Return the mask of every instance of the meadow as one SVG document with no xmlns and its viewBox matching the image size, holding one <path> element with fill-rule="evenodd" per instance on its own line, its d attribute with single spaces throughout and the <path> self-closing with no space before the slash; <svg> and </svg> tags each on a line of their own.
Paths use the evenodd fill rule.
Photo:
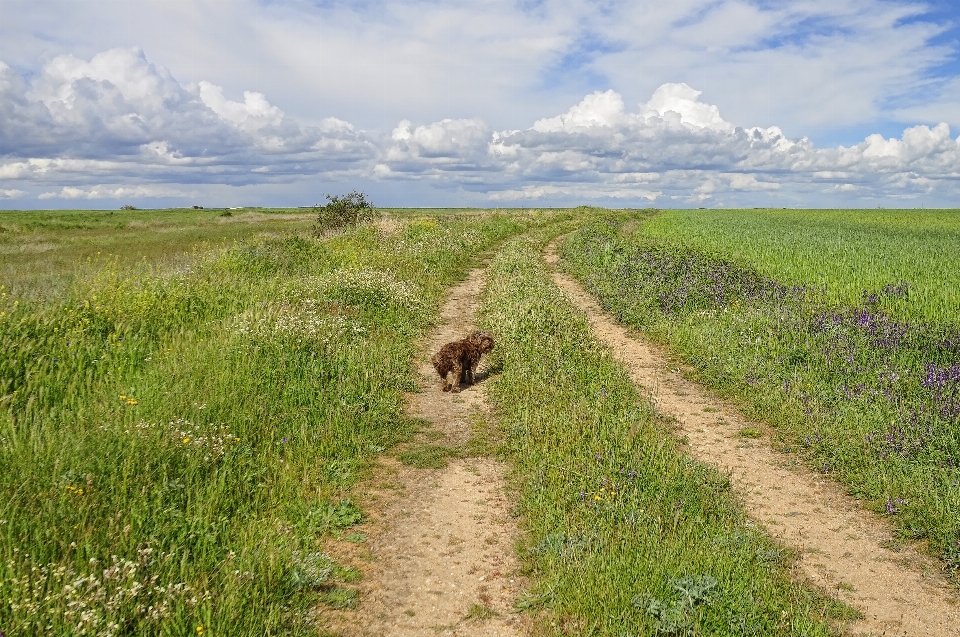
<svg viewBox="0 0 960 637">
<path fill-rule="evenodd" d="M 286 219 L 263 212 L 259 223 L 222 224 L 208 211 L 155 211 L 120 214 L 20 213 L 4 217 L 8 234 L 18 232 L 27 246 L 36 232 L 54 236 L 65 254 L 91 256 L 71 265 L 68 257 L 47 263 L 39 274 L 11 249 L 0 307 L 0 403 L 0 631 L 7 635 L 295 635 L 315 632 L 309 613 L 317 604 L 354 605 L 356 570 L 335 562 L 318 548 L 322 536 L 341 533 L 364 517 L 347 494 L 373 458 L 409 436 L 414 426 L 402 413 L 402 392 L 414 389 L 410 367 L 416 341 L 435 318 L 440 298 L 482 252 L 512 235 L 552 219 L 538 214 L 417 215 L 316 237 L 306 230 L 313 219 Z M 36 296 L 28 291 L 39 280 L 51 282 L 51 291 Z"/>
<path fill-rule="evenodd" d="M 422 425 L 403 414 L 403 392 L 416 391 L 413 362 L 418 342 L 438 319 L 438 308 L 448 289 L 486 254 L 493 255 L 481 320 L 497 337 L 489 382 L 498 424 L 465 452 L 475 455 L 498 454 L 511 465 L 511 492 L 522 533 L 520 550 L 531 585 L 516 607 L 531 616 L 537 634 L 649 635 L 831 635 L 852 611 L 791 577 L 792 554 L 745 517 L 725 476 L 686 455 L 669 422 L 660 417 L 553 284 L 540 255 L 545 242 L 606 214 L 586 208 L 569 211 L 390 211 L 379 223 L 313 233 L 314 215 L 300 211 L 223 211 L 23 212 L 5 216 L 4 289 L 0 296 L 0 592 L 0 632 L 9 635 L 317 635 L 318 609 L 356 606 L 359 571 L 322 550 L 329 537 L 347 538 L 366 515 L 349 496 L 379 456 L 401 452 Z M 610 224 L 590 224 L 566 249 L 602 231 L 626 242 Z M 40 235 L 51 248 L 40 252 L 15 247 L 41 244 Z"/>
<path fill-rule="evenodd" d="M 885 211 L 689 210 L 646 213 L 624 226 L 623 218 L 600 220 L 583 228 L 565 243 L 562 253 L 567 265 L 618 319 L 663 343 L 694 368 L 697 379 L 738 404 L 747 415 L 770 426 L 777 448 L 800 454 L 812 469 L 834 477 L 873 509 L 890 518 L 903 539 L 922 541 L 950 572 L 960 569 L 960 266 L 960 213 L 953 211 Z"/>
<path fill-rule="evenodd" d="M 163 259 L 169 265 L 194 259 L 195 253 L 273 234 L 309 229 L 316 215 L 307 209 L 190 209 L 162 210 L 95 210 L 5 211 L 0 215 L 0 279 L 8 294 L 31 300 L 57 299 L 69 294 L 73 277 L 90 271 L 106 258 L 114 259 L 121 267 L 132 267 L 143 261 L 152 265 Z"/>
</svg>

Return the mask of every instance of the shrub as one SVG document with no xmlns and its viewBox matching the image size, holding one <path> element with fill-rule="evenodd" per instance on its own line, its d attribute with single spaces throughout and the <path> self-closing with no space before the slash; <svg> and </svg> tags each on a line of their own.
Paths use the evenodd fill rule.
<svg viewBox="0 0 960 637">
<path fill-rule="evenodd" d="M 137 208 L 135 206 L 127 204 L 128 205 L 123 205 L 121 208 L 121 210 L 137 210 Z"/>
<path fill-rule="evenodd" d="M 313 229 L 314 234 L 321 235 L 325 230 L 355 226 L 361 223 L 373 220 L 378 216 L 378 212 L 362 192 L 354 191 L 344 196 L 326 195 L 328 203 L 322 207 L 318 207 L 318 216 Z"/>
</svg>

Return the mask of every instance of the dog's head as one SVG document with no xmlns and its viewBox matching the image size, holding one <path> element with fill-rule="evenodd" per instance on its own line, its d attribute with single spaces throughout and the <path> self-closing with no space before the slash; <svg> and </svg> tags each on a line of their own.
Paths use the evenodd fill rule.
<svg viewBox="0 0 960 637">
<path fill-rule="evenodd" d="M 466 340 L 476 347 L 482 353 L 490 352 L 494 347 L 494 341 L 492 335 L 486 331 L 476 331 L 469 335 Z"/>
</svg>

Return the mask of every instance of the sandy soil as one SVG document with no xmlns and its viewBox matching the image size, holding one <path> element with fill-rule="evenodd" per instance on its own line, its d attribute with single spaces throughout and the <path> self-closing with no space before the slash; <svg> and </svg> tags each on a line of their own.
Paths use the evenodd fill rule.
<svg viewBox="0 0 960 637">
<path fill-rule="evenodd" d="M 785 544 L 799 550 L 798 568 L 813 582 L 863 613 L 864 618 L 843 627 L 846 634 L 930 637 L 957 637 L 960 633 L 960 610 L 957 597 L 942 577 L 934 561 L 907 547 L 896 551 L 890 527 L 882 518 L 864 510 L 835 483 L 802 468 L 791 457 L 773 452 L 766 438 L 751 440 L 739 434 L 749 423 L 736 411 L 693 382 L 681 377 L 682 370 L 660 350 L 614 322 L 573 278 L 555 271 L 554 280 L 571 300 L 587 314 L 596 335 L 606 342 L 626 367 L 635 383 L 651 395 L 659 411 L 678 420 L 680 433 L 688 438 L 690 454 L 728 474 L 749 515 Z M 557 266 L 556 241 L 545 252 L 547 263 Z"/>
<path fill-rule="evenodd" d="M 350 562 L 364 561 L 358 610 L 334 613 L 328 629 L 343 635 L 435 636 L 440 635 L 510 637 L 522 634 L 521 618 L 512 611 L 514 600 L 522 585 L 514 550 L 516 532 L 504 486 L 504 465 L 490 458 L 455 458 L 443 469 L 416 469 L 386 457 L 359 497 L 371 519 L 357 530 L 368 534 L 368 543 L 356 548 Z M 440 382 L 428 358 L 445 343 L 461 338 L 476 328 L 474 322 L 480 294 L 485 282 L 485 270 L 475 270 L 465 282 L 453 289 L 442 311 L 442 325 L 425 341 L 418 367 L 422 392 L 408 396 L 408 413 L 431 423 L 415 442 L 449 446 L 461 445 L 471 438 L 471 424 L 478 418 L 492 419 L 485 399 L 484 362 L 479 368 L 478 383 L 456 394 L 441 392 Z"/>
</svg>

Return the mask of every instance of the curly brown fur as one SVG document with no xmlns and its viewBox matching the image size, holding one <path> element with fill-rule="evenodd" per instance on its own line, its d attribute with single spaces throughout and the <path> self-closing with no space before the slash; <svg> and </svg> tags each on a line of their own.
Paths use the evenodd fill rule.
<svg viewBox="0 0 960 637">
<path fill-rule="evenodd" d="M 475 331 L 462 340 L 448 343 L 441 348 L 432 358 L 433 364 L 443 383 L 443 391 L 459 392 L 460 383 L 474 384 L 475 379 L 475 372 L 482 355 L 492 350 L 495 345 L 491 334 L 484 331 Z"/>
</svg>

